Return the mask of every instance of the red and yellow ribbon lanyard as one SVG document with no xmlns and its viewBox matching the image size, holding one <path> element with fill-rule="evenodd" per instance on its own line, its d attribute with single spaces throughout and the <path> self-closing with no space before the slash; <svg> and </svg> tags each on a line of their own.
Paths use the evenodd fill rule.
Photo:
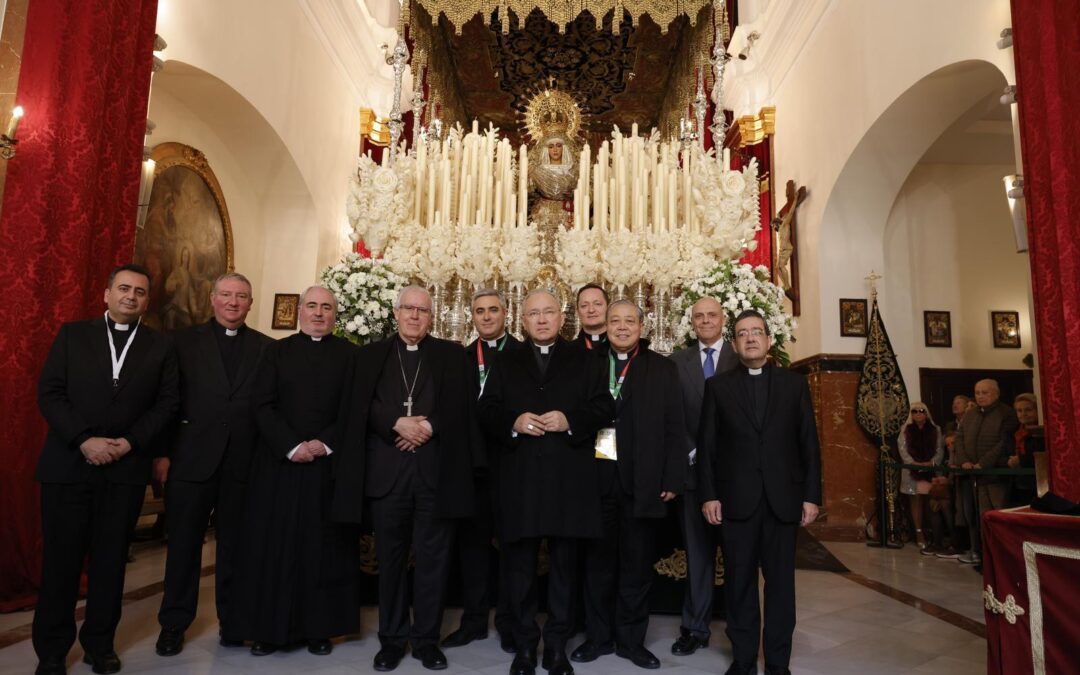
<svg viewBox="0 0 1080 675">
<path fill-rule="evenodd" d="M 478 339 L 476 344 L 480 386 L 483 388 L 490 373 L 485 367 L 485 361 L 483 351 L 483 339 Z M 508 339 L 507 333 L 498 344 L 496 351 L 501 353 Z"/>
<path fill-rule="evenodd" d="M 609 391 L 613 398 L 617 400 L 621 392 L 629 367 L 640 351 L 640 345 L 638 345 L 628 359 L 616 381 L 615 370 L 615 357 L 611 350 L 608 354 L 609 360 Z"/>
</svg>

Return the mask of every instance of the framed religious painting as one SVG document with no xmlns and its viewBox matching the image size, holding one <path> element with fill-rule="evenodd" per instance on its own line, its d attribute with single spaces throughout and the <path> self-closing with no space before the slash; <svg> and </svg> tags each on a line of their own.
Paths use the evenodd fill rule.
<svg viewBox="0 0 1080 675">
<path fill-rule="evenodd" d="M 1015 311 L 991 311 L 991 324 L 994 348 L 1011 348 L 1020 349 L 1021 343 L 1019 320 L 1019 313 Z"/>
<path fill-rule="evenodd" d="M 951 327 L 951 313 L 947 311 L 924 311 L 924 338 L 925 346 L 951 348 L 952 344 Z"/>
<path fill-rule="evenodd" d="M 277 330 L 294 330 L 297 328 L 298 318 L 299 294 L 275 294 L 274 299 L 272 322 L 272 329 Z"/>
<path fill-rule="evenodd" d="M 173 330 L 207 322 L 213 313 L 210 297 L 214 281 L 221 275 L 233 270 L 233 239 L 227 207 L 220 185 L 204 154 L 197 149 L 180 143 L 168 142 L 154 147 L 149 158 L 155 161 L 152 186 L 143 224 L 136 231 L 134 260 L 148 269 L 151 275 L 150 301 L 144 320 L 153 328 Z"/>
<path fill-rule="evenodd" d="M 866 337 L 868 333 L 868 304 L 866 299 L 840 299 L 840 332 L 842 337 Z"/>
</svg>

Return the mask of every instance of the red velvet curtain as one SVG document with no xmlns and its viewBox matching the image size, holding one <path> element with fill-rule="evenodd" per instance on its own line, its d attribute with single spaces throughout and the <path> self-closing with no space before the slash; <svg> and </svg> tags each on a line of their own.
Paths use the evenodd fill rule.
<svg viewBox="0 0 1080 675">
<path fill-rule="evenodd" d="M 748 251 L 739 262 L 754 265 L 763 265 L 771 271 L 773 266 L 772 259 L 772 246 L 771 221 L 773 216 L 771 191 L 762 188 L 759 199 L 760 219 L 761 229 L 754 235 L 758 247 L 753 251 Z M 760 143 L 732 150 L 732 169 L 740 169 L 749 164 L 752 157 L 757 160 L 759 182 L 765 185 L 771 185 L 771 152 L 772 136 L 767 136 Z"/>
<path fill-rule="evenodd" d="M 131 260 L 158 0 L 33 0 L 29 5 L 17 100 L 26 110 L 16 157 L 9 162 L 0 229 L 0 288 L 5 288 L 5 301 L 0 304 L 0 369 L 0 407 L 4 418 L 0 428 L 0 600 L 0 612 L 32 605 L 40 572 L 40 538 L 38 489 L 32 477 L 46 428 L 35 403 L 37 376 L 60 322 L 88 317 L 104 310 L 102 295 L 107 275 L 114 265 Z"/>
<path fill-rule="evenodd" d="M 1012 0 L 1014 47 L 1031 264 L 1042 394 L 1053 491 L 1074 501 L 1080 501 L 1080 67 L 1080 3 L 1055 0 Z"/>
</svg>

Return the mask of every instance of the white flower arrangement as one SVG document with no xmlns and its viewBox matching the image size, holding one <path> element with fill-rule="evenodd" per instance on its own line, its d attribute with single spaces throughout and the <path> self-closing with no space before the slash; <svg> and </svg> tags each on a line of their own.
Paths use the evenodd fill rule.
<svg viewBox="0 0 1080 675">
<path fill-rule="evenodd" d="M 409 278 L 417 276 L 420 268 L 421 260 L 419 249 L 421 243 L 426 236 L 424 228 L 414 221 L 401 225 L 384 250 L 383 259 L 388 265 L 402 276 Z"/>
<path fill-rule="evenodd" d="M 702 225 L 702 231 L 707 237 L 710 250 L 716 259 L 723 260 L 739 257 L 746 248 L 752 250 L 757 245 L 753 238 L 760 227 L 757 161 L 753 159 L 740 171 L 731 171 L 716 159 L 711 149 L 706 153 L 696 151 L 691 171 L 695 208 Z"/>
<path fill-rule="evenodd" d="M 669 288 L 678 280 L 679 266 L 682 257 L 680 249 L 669 233 L 648 233 L 645 238 L 644 247 L 644 261 L 645 271 L 644 278 L 649 281 L 657 288 Z"/>
<path fill-rule="evenodd" d="M 645 270 L 643 250 L 643 237 L 641 233 L 624 230 L 618 230 L 611 232 L 605 232 L 599 242 L 600 272 L 604 279 L 613 284 L 621 294 L 624 288 L 640 281 L 645 277 Z"/>
<path fill-rule="evenodd" d="M 327 268 L 320 274 L 320 280 L 336 297 L 339 305 L 334 333 L 357 344 L 365 344 L 383 339 L 394 332 L 393 304 L 400 289 L 407 284 L 407 280 L 396 272 L 383 260 L 367 258 L 351 253 L 336 265 Z"/>
<path fill-rule="evenodd" d="M 582 286 L 595 280 L 600 267 L 598 255 L 599 243 L 591 230 L 584 228 L 559 230 L 556 245 L 556 268 L 560 278 L 575 291 Z"/>
<path fill-rule="evenodd" d="M 503 231 L 503 241 L 499 251 L 498 270 L 501 276 L 512 285 L 519 285 L 527 284 L 536 277 L 540 270 L 540 241 L 538 229 L 534 226 L 514 227 Z"/>
<path fill-rule="evenodd" d="M 419 250 L 417 276 L 430 286 L 442 285 L 451 281 L 457 271 L 456 269 L 458 245 L 457 230 L 452 224 L 444 223 L 434 223 L 421 231 L 423 237 L 418 246 Z"/>
<path fill-rule="evenodd" d="M 691 319 L 691 309 L 694 303 L 703 297 L 713 297 L 721 303 L 726 316 L 724 339 L 731 341 L 734 337 L 734 320 L 743 310 L 754 309 L 762 314 L 773 340 L 772 354 L 784 366 L 790 362 L 783 345 L 796 340 L 792 334 L 798 323 L 785 311 L 783 290 L 770 281 L 768 269 L 761 265 L 755 267 L 726 260 L 704 275 L 683 284 L 682 292 L 673 303 L 674 315 L 679 317 L 675 332 L 676 342 L 692 343 L 697 337 L 693 330 Z"/>
<path fill-rule="evenodd" d="M 676 281 L 683 284 L 704 275 L 718 264 L 718 260 L 714 256 L 707 237 L 700 233 L 684 233 L 678 242 L 677 247 L 679 256 L 675 269 Z"/>
<path fill-rule="evenodd" d="M 457 227 L 457 244 L 455 270 L 458 276 L 479 288 L 485 281 L 495 276 L 499 253 L 501 228 L 479 225 L 466 225 Z"/>
<path fill-rule="evenodd" d="M 416 161 L 414 155 L 402 153 L 391 166 L 381 166 L 365 155 L 359 157 L 356 174 L 350 179 L 350 188 L 346 204 L 347 215 L 352 229 L 350 239 L 355 242 L 362 240 L 367 248 L 374 256 L 382 253 L 391 239 L 404 224 L 411 221 Z"/>
</svg>

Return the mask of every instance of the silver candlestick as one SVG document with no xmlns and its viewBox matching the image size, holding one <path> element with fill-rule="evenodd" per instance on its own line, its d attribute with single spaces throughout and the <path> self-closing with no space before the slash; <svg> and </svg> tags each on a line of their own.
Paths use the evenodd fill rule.
<svg viewBox="0 0 1080 675">
<path fill-rule="evenodd" d="M 421 66 L 414 82 L 414 86 L 412 100 L 413 123 L 412 142 L 412 148 L 418 147 L 418 143 L 422 126 L 422 120 L 424 111 L 426 106 L 426 102 L 423 96 L 423 82 L 425 67 Z"/>
<path fill-rule="evenodd" d="M 387 57 L 387 63 L 393 67 L 394 77 L 394 86 L 392 107 L 390 113 L 390 120 L 389 124 L 391 135 L 388 160 L 391 165 L 395 161 L 403 125 L 400 101 L 402 89 L 403 74 L 409 58 L 409 52 L 403 37 L 399 36 L 391 55 Z"/>
<path fill-rule="evenodd" d="M 713 123 L 710 128 L 713 139 L 713 146 L 719 151 L 726 139 L 727 129 L 727 122 L 722 105 L 722 99 L 724 78 L 728 56 L 724 48 L 721 36 L 717 35 L 715 41 L 711 57 L 709 61 L 713 70 L 714 85 L 711 91 L 711 97 L 714 107 Z"/>
<path fill-rule="evenodd" d="M 692 106 L 694 112 L 695 124 L 694 131 L 701 148 L 704 152 L 705 146 L 704 122 L 707 110 L 707 105 L 708 101 L 704 89 L 704 74 L 701 69 L 697 69 L 697 76 L 696 91 Z"/>
</svg>

